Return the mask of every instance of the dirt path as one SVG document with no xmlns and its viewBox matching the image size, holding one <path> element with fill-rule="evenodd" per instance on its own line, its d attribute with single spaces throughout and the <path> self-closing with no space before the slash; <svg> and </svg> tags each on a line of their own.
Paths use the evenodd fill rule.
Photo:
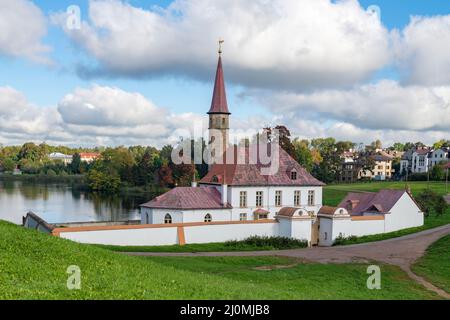
<svg viewBox="0 0 450 320">
<path fill-rule="evenodd" d="M 434 242 L 450 233 L 450 224 L 448 225 L 405 236 L 382 241 L 345 246 L 329 247 L 318 247 L 306 249 L 300 249 L 273 251 L 231 252 L 220 252 L 214 253 L 210 252 L 190 253 L 126 253 L 126 254 L 138 256 L 164 256 L 168 257 L 175 256 L 198 257 L 244 256 L 282 256 L 300 258 L 319 263 L 347 263 L 377 261 L 398 266 L 401 268 L 414 280 L 445 298 L 450 299 L 450 294 L 436 287 L 421 277 L 415 274 L 411 270 L 411 265 L 419 258 L 424 255 L 426 249 Z"/>
</svg>

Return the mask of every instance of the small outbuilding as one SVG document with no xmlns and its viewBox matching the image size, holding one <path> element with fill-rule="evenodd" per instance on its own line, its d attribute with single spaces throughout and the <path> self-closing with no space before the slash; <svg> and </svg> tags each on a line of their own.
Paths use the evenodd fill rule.
<svg viewBox="0 0 450 320">
<path fill-rule="evenodd" d="M 319 245 L 326 246 L 332 246 L 337 237 L 362 236 L 376 234 L 386 233 L 408 228 L 422 226 L 424 222 L 424 216 L 420 207 L 409 192 L 406 190 L 382 190 L 377 193 L 349 193 L 345 199 L 336 207 L 322 207 L 318 214 L 320 226 L 319 237 Z"/>
</svg>

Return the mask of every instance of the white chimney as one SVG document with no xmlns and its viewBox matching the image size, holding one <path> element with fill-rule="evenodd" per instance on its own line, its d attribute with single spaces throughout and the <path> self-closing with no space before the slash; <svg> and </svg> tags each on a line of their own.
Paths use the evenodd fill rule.
<svg viewBox="0 0 450 320">
<path fill-rule="evenodd" d="M 228 186 L 225 184 L 224 183 L 221 187 L 222 204 L 223 206 L 227 206 L 228 202 Z"/>
<path fill-rule="evenodd" d="M 193 187 L 197 187 L 198 185 L 199 184 L 195 181 L 192 181 L 191 187 L 192 186 Z"/>
</svg>

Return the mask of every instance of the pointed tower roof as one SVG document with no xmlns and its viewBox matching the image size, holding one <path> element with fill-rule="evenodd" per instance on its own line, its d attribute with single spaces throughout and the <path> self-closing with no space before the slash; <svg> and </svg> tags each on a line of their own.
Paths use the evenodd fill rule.
<svg viewBox="0 0 450 320">
<path fill-rule="evenodd" d="M 210 110 L 209 110 L 208 114 L 231 114 L 228 109 L 226 94 L 225 86 L 221 55 L 219 50 L 219 57 L 217 69 L 216 74 L 215 83 L 212 101 Z"/>
</svg>

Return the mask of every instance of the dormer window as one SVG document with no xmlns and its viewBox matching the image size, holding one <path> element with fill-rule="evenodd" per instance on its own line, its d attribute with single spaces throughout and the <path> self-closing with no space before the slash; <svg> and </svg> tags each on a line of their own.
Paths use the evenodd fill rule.
<svg viewBox="0 0 450 320">
<path fill-rule="evenodd" d="M 215 174 L 212 179 L 213 184 L 214 183 L 218 183 L 219 181 L 219 179 Z"/>
<path fill-rule="evenodd" d="M 294 169 L 292 172 L 291 170 L 290 176 L 291 180 L 297 180 L 297 173 Z"/>
</svg>

